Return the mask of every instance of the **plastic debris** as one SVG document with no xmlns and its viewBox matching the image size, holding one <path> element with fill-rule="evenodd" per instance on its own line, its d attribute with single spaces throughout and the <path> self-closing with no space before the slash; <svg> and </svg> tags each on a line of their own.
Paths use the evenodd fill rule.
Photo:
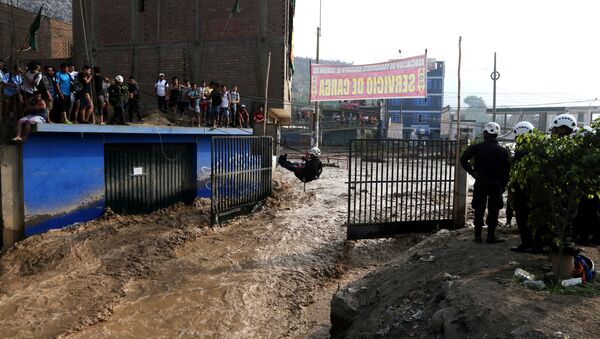
<svg viewBox="0 0 600 339">
<path fill-rule="evenodd" d="M 565 287 L 567 287 L 581 285 L 583 282 L 581 277 L 577 277 L 579 278 L 574 278 L 563 280 L 561 281 L 561 285 Z"/>
<path fill-rule="evenodd" d="M 532 289 L 541 290 L 546 288 L 544 281 L 540 280 L 525 280 L 524 283 L 524 285 L 528 288 Z"/>
<path fill-rule="evenodd" d="M 530 280 L 530 281 L 535 279 L 534 275 L 522 269 L 518 268 L 517 268 L 514 273 L 514 276 L 521 281 Z"/>
</svg>

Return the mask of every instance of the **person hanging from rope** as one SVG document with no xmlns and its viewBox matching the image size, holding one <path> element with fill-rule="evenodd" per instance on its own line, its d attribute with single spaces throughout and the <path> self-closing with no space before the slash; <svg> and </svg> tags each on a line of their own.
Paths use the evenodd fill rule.
<svg viewBox="0 0 600 339">
<path fill-rule="evenodd" d="M 321 154 L 319 147 L 313 147 L 305 153 L 305 154 L 302 158 L 302 162 L 292 162 L 287 160 L 287 154 L 281 155 L 278 160 L 279 165 L 293 172 L 296 177 L 305 183 L 318 179 L 322 172 L 322 163 L 319 158 Z"/>
</svg>

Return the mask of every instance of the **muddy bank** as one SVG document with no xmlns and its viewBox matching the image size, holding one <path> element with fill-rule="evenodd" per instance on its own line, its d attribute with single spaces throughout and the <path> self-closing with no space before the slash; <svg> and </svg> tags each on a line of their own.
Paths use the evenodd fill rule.
<svg viewBox="0 0 600 339">
<path fill-rule="evenodd" d="M 0 259 L 0 321 L 2 328 L 1 337 L 49 337 L 72 332 L 109 318 L 113 308 L 125 294 L 125 286 L 132 280 L 146 278 L 153 275 L 164 262 L 175 256 L 175 248 L 205 233 L 208 222 L 208 201 L 199 200 L 192 206 L 179 205 L 144 216 L 134 216 L 124 217 L 108 213 L 101 219 L 84 224 L 28 238 L 3 253 Z"/>
<path fill-rule="evenodd" d="M 515 229 L 501 228 L 510 241 L 502 244 L 476 244 L 471 241 L 473 231 L 468 229 L 438 234 L 421 242 L 396 259 L 370 274 L 366 278 L 350 284 L 338 291 L 332 301 L 333 334 L 339 337 L 375 337 L 468 338 L 600 338 L 600 292 L 598 282 L 590 289 L 592 296 L 572 295 L 531 290 L 524 287 L 513 278 L 513 271 L 518 267 L 540 274 L 548 270 L 550 261 L 547 256 L 511 252 L 509 248 L 518 244 L 518 236 Z M 586 247 L 584 253 L 596 262 L 600 259 L 599 248 Z"/>
</svg>

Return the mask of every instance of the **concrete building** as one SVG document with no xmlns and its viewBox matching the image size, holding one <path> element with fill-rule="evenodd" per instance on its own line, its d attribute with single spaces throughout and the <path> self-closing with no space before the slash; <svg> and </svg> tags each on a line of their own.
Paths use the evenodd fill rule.
<svg viewBox="0 0 600 339">
<path fill-rule="evenodd" d="M 416 130 L 420 137 L 425 137 L 435 139 L 440 139 L 441 114 L 443 107 L 445 64 L 443 61 L 429 62 L 427 77 L 427 98 L 407 99 L 394 99 L 386 100 L 387 109 L 389 120 L 388 132 L 403 138 L 409 138 L 411 131 Z"/>
<path fill-rule="evenodd" d="M 13 64 L 18 58 L 22 61 L 27 61 L 33 59 L 41 60 L 56 59 L 65 59 L 70 58 L 72 46 L 72 28 L 69 22 L 44 17 L 41 22 L 41 26 L 37 33 L 38 47 L 38 51 L 28 50 L 19 54 L 18 51 L 28 48 L 27 40 L 29 29 L 37 13 L 32 12 L 2 3 L 0 3 L 0 58 L 4 59 L 9 56 L 8 64 Z"/>
<path fill-rule="evenodd" d="M 107 0 L 101 1 L 73 0 L 74 61 L 78 66 L 86 63 L 100 66 L 104 75 L 134 75 L 141 85 L 145 103 L 154 106 L 153 86 L 160 71 L 169 79 L 175 76 L 196 81 L 214 81 L 231 86 L 237 82 L 243 101 L 257 107 L 260 101 L 264 101 L 268 54 L 271 51 L 268 94 L 270 107 L 281 108 L 290 103 L 291 55 L 291 34 L 293 26 L 294 0 L 263 0 L 241 1 L 240 13 L 232 13 L 235 0 L 215 1 L 193 0 L 184 1 L 166 0 Z M 81 11 L 81 3 L 84 15 L 78 15 Z"/>
</svg>

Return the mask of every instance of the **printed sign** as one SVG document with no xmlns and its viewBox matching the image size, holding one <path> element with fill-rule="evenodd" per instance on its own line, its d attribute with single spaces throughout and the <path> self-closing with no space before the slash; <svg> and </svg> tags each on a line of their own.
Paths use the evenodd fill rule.
<svg viewBox="0 0 600 339">
<path fill-rule="evenodd" d="M 143 175 L 143 167 L 134 167 L 133 170 L 133 175 L 135 176 L 139 175 Z"/>
<path fill-rule="evenodd" d="M 311 85 L 310 102 L 325 101 L 380 99 L 403 98 L 425 98 L 427 94 L 427 59 L 424 55 L 382 63 L 365 65 L 337 66 L 318 64 L 311 64 Z"/>
</svg>

